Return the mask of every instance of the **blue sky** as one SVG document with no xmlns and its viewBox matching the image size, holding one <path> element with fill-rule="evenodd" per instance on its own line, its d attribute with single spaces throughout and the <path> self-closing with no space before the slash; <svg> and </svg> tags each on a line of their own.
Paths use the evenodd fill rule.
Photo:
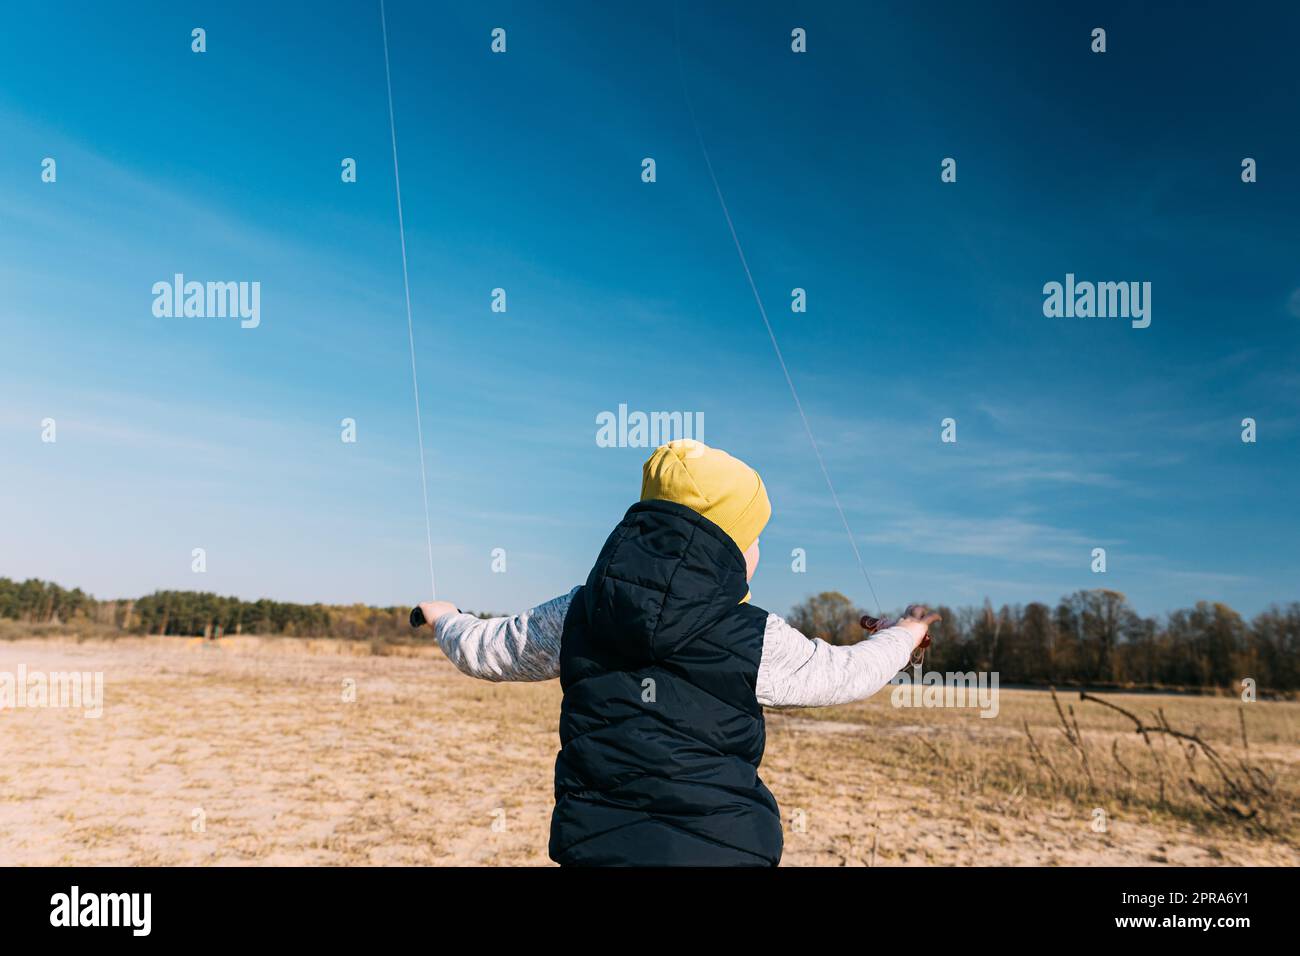
<svg viewBox="0 0 1300 956">
<path fill-rule="evenodd" d="M 1292 48 L 1300 13 L 1258 8 L 1007 5 L 683 4 L 680 48 L 699 122 L 751 267 L 882 603 L 1016 603 L 1103 585 L 1124 591 L 1145 614 L 1216 598 L 1247 612 L 1300 596 L 1296 462 L 1300 444 L 1300 154 Z M 15 7 L 0 42 L 0 575 L 49 578 L 108 598 L 168 587 L 304 601 L 412 604 L 429 590 L 378 4 L 139 4 L 128 17 L 88 3 Z M 816 589 L 869 598 L 749 292 L 696 142 L 678 78 L 671 5 L 421 4 L 390 0 L 387 15 L 438 595 L 471 609 L 518 610 L 577 584 L 637 491 L 645 449 L 597 447 L 595 415 L 618 408 L 704 412 L 705 440 L 747 460 L 763 474 L 774 505 L 754 600 L 779 612 Z M 1153 323 L 1043 317 L 1043 284 L 1070 273 L 1096 281 L 1151 281 Z M 262 322 L 153 316 L 151 286 L 179 272 L 192 279 L 260 281 Z M 793 26 L 808 29 L 808 54 L 789 52 Z M 1092 27 L 1108 29 L 1108 52 L 1089 52 Z M 789 311 L 793 287 L 808 289 L 808 313 Z M 489 32 L 506 28 L 508 53 L 492 55 Z M 492 288 L 507 289 L 508 313 L 489 311 Z M 1090 572 L 1092 548 L 1107 548 L 1107 574 Z M 958 160 L 958 182 L 940 183 L 942 158 Z M 958 442 L 939 442 L 942 418 L 957 419 Z M 341 158 L 357 159 L 358 182 L 340 182 Z M 1240 161 L 1258 160 L 1259 182 L 1241 183 Z M 358 442 L 339 441 L 342 418 L 357 419 Z M 190 52 L 193 27 L 206 28 L 208 53 Z M 1258 443 L 1239 440 L 1245 416 L 1258 420 Z M 207 550 L 207 574 L 190 572 L 192 548 Z M 505 548 L 508 572 L 491 573 L 491 549 Z M 39 178 L 45 156 L 58 160 L 56 184 Z M 656 159 L 658 182 L 640 182 L 645 156 Z M 57 420 L 57 443 L 40 442 L 45 417 Z M 807 550 L 807 573 L 790 570 L 794 547 Z"/>
</svg>

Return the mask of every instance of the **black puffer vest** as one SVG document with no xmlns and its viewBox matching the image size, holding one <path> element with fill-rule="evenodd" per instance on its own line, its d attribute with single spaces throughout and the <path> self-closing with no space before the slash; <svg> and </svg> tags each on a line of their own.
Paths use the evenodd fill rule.
<svg viewBox="0 0 1300 956">
<path fill-rule="evenodd" d="M 565 621 L 561 647 L 561 681 L 564 692 L 555 778 L 556 803 L 551 826 L 550 857 L 567 865 L 777 865 L 782 851 L 782 830 L 775 800 L 756 774 L 765 746 L 765 719 L 754 694 L 768 612 L 741 602 L 747 591 L 745 562 L 737 546 L 717 525 L 690 509 L 672 502 L 655 500 L 636 503 L 607 540 L 587 580 L 575 596 Z"/>
</svg>

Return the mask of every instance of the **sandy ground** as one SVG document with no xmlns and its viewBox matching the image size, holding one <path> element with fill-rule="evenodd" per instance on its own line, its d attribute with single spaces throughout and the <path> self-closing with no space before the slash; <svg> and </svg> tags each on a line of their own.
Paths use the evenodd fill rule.
<svg viewBox="0 0 1300 956">
<path fill-rule="evenodd" d="M 559 697 L 559 684 L 493 685 L 464 678 L 432 648 L 425 656 L 370 656 L 362 645 L 239 638 L 217 645 L 156 637 L 106 643 L 41 640 L 0 641 L 0 671 L 102 671 L 105 680 L 103 717 L 86 719 L 79 710 L 26 708 L 0 711 L 0 864 L 308 864 L 549 865 L 546 850 Z M 1295 848 L 1242 834 L 1205 835 L 1185 826 L 1112 816 L 1106 834 L 1094 833 L 1079 807 L 1037 805 L 965 791 L 960 779 L 938 786 L 894 762 L 871 759 L 872 735 L 925 732 L 902 711 L 887 731 L 851 720 L 819 720 L 789 712 L 769 714 L 769 744 L 762 775 L 780 802 L 786 824 L 786 865 L 1232 864 L 1295 865 Z M 1025 745 L 1006 722 L 971 720 L 972 732 L 1005 735 L 1007 748 Z"/>
</svg>

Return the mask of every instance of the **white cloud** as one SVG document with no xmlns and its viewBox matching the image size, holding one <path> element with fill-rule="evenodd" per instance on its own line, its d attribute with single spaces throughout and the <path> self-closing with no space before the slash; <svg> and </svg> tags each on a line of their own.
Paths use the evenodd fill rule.
<svg viewBox="0 0 1300 956">
<path fill-rule="evenodd" d="M 1114 542 L 1103 542 L 1076 532 L 1014 517 L 974 518 L 964 517 L 914 516 L 895 520 L 888 528 L 864 537 L 871 544 L 895 546 L 905 551 L 939 555 L 994 559 L 999 561 L 1086 567 L 1093 547 Z"/>
</svg>

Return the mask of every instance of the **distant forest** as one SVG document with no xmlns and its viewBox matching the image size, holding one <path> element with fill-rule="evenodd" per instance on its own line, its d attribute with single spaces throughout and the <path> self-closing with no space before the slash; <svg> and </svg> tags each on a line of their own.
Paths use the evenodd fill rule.
<svg viewBox="0 0 1300 956">
<path fill-rule="evenodd" d="M 998 671 L 1001 683 L 1108 685 L 1126 687 L 1240 688 L 1241 680 L 1251 677 L 1260 693 L 1300 690 L 1300 602 L 1271 607 L 1248 621 L 1225 604 L 1204 602 L 1157 618 L 1139 616 L 1120 592 L 1100 589 L 1075 592 L 1056 603 L 952 608 L 934 606 L 944 619 L 932 629 L 933 643 L 926 656 L 927 671 Z M 248 634 L 403 642 L 413 638 L 407 620 L 409 608 L 286 603 L 263 599 L 254 601 L 190 591 L 160 591 L 135 599 L 98 600 L 77 588 L 69 590 L 34 578 L 20 583 L 0 577 L 0 617 L 36 625 L 76 626 L 80 622 L 120 633 L 215 637 Z M 865 636 L 857 622 L 863 611 L 839 592 L 822 592 L 794 606 L 789 622 L 806 634 L 837 644 L 853 644 Z"/>
<path fill-rule="evenodd" d="M 1078 591 L 1060 600 L 1055 607 L 1036 602 L 1023 605 L 952 608 L 930 605 L 944 620 L 931 628 L 932 644 L 926 653 L 925 670 L 945 671 L 998 671 L 1000 683 L 1143 687 L 1240 689 L 1243 678 L 1253 679 L 1258 693 L 1300 690 L 1300 601 L 1268 608 L 1249 621 L 1223 603 L 1199 602 L 1194 608 L 1177 610 L 1157 619 L 1136 614 L 1122 593 L 1104 589 Z M 841 645 L 858 642 L 864 634 L 858 623 L 863 611 L 839 592 L 823 592 L 795 606 L 788 620 L 801 631 Z"/>
<path fill-rule="evenodd" d="M 409 608 L 377 608 L 361 604 L 351 605 L 296 604 L 263 599 L 252 601 L 195 591 L 160 591 L 135 599 L 98 600 L 79 589 L 69 589 L 33 578 L 20 583 L 0 577 L 0 619 L 12 619 L 27 623 L 72 625 L 88 622 L 125 633 L 215 637 L 240 634 L 276 635 L 369 640 L 400 640 L 410 637 Z"/>
</svg>

